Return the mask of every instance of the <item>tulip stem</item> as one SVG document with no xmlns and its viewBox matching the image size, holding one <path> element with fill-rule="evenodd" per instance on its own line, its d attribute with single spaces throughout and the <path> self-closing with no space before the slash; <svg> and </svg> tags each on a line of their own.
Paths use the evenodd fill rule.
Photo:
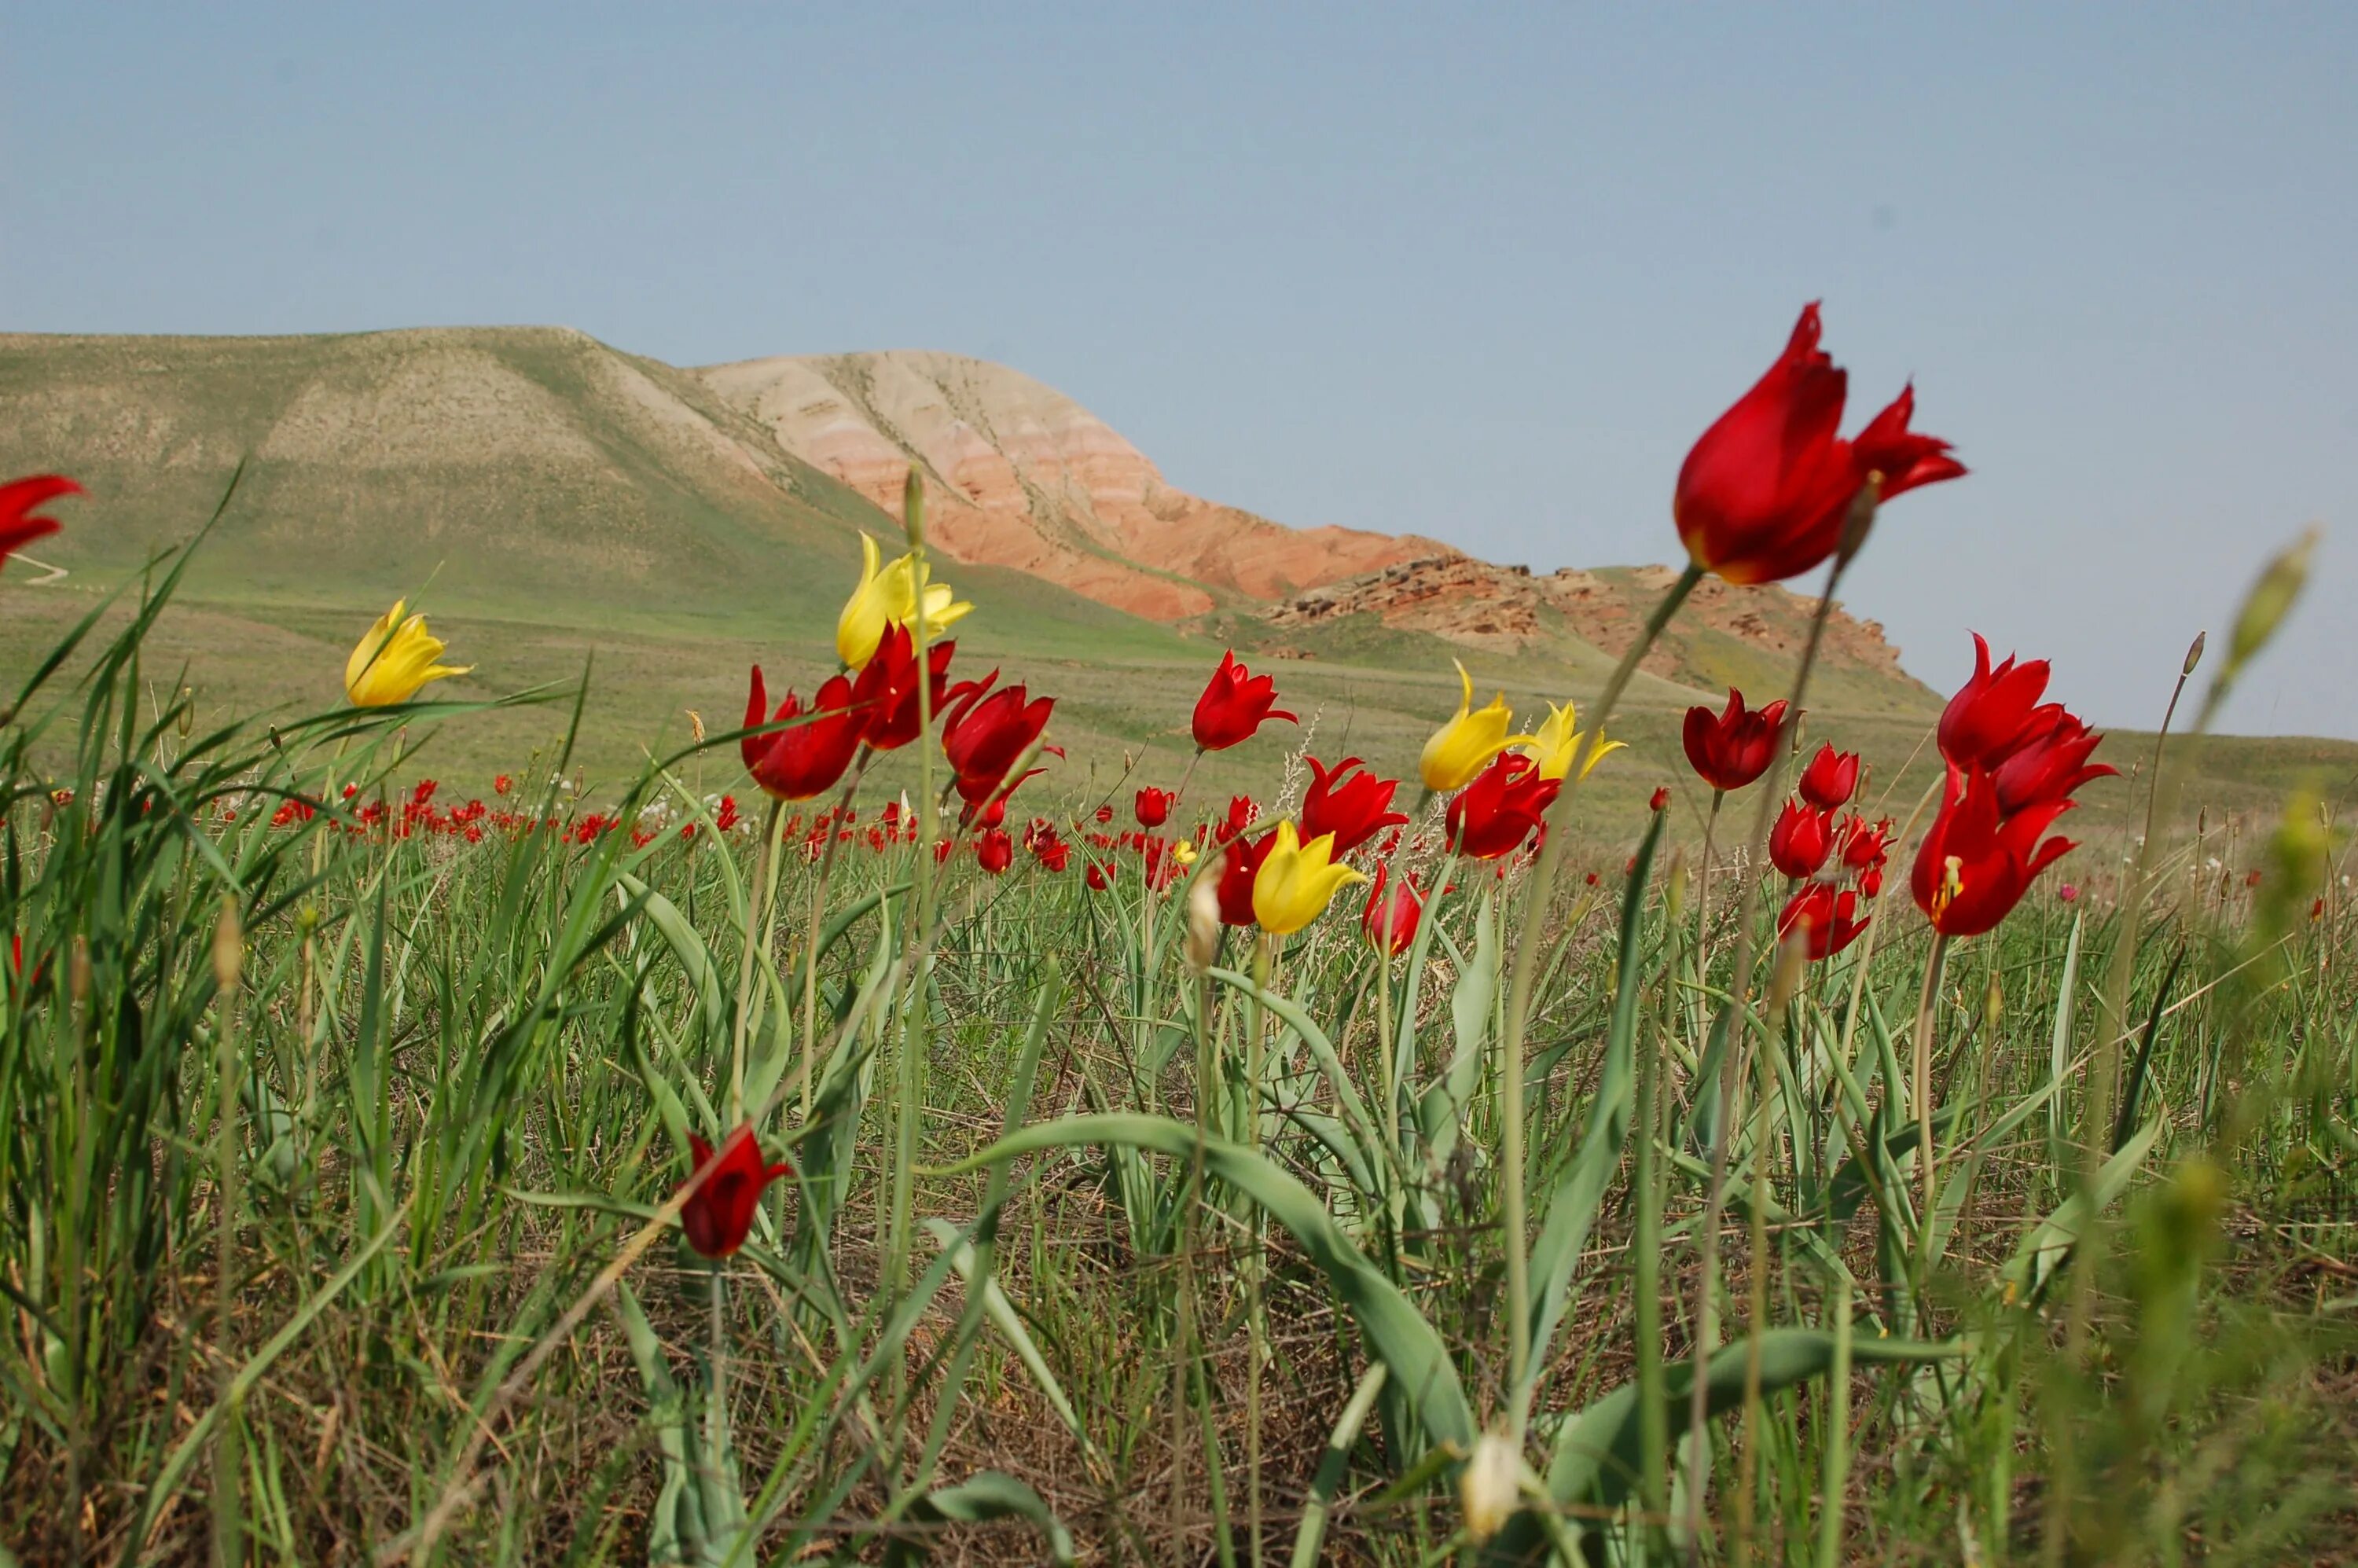
<svg viewBox="0 0 2358 1568">
<path fill-rule="evenodd" d="M 1524 1189 L 1523 1064 L 1526 1023 L 1550 907 L 1569 838 L 1574 798 L 1589 765 L 1602 753 L 1606 726 L 1645 655 L 1704 575 L 1703 567 L 1691 563 L 1671 585 L 1610 676 L 1595 705 L 1583 757 L 1574 758 L 1546 816 L 1543 840 L 1527 894 L 1524 922 L 1512 965 L 1501 1041 L 1504 1080 L 1500 1093 L 1504 1236 L 1509 1302 L 1509 1385 L 1513 1389 L 1512 1433 L 1520 1453 L 1526 1433 L 1535 1381 L 1526 1376 L 1532 1351 Z"/>
<path fill-rule="evenodd" d="M 1258 1568 L 1263 1559 L 1262 1412 L 1261 1406 L 1263 1363 L 1268 1346 L 1262 1270 L 1263 1238 L 1261 1209 L 1253 1206 L 1249 1232 L 1247 1273 L 1249 1347 L 1247 1411 L 1248 1517 L 1251 1563 Z M 1265 931 L 1258 935 L 1253 959 L 1254 989 L 1248 1033 L 1246 1148 L 1259 1153 L 1261 1144 L 1260 1100 L 1264 1066 L 1266 1011 L 1260 999 L 1270 988 L 1276 937 Z"/>
<path fill-rule="evenodd" d="M 783 802 L 772 797 L 748 900 L 732 1035 L 730 1076 L 721 1134 L 725 1134 L 742 1119 L 746 1043 L 748 1034 L 758 931 L 764 913 L 770 872 L 783 828 Z"/>
<path fill-rule="evenodd" d="M 1945 933 L 1937 933 L 1925 968 L 1914 1033 L 1913 1065 L 1913 1096 L 1918 1134 L 1918 1152 L 1921 1168 L 1922 1221 L 1929 1230 L 1933 1211 L 1935 1170 L 1933 1147 L 1931 1065 L 1936 1009 L 1952 937 Z"/>
</svg>

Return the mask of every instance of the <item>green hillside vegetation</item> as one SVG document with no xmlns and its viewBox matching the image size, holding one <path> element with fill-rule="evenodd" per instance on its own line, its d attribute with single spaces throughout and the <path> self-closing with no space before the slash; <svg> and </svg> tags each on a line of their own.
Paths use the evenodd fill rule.
<svg viewBox="0 0 2358 1568">
<path fill-rule="evenodd" d="M 148 684 L 165 697 L 187 683 L 205 711 L 308 710 L 334 697 L 345 654 L 395 596 L 419 600 L 474 676 L 439 688 L 460 698 L 591 682 L 577 758 L 591 783 L 631 773 L 644 752 L 685 738 L 692 708 L 716 731 L 737 722 L 750 663 L 806 692 L 833 668 L 833 620 L 857 572 L 859 531 L 892 540 L 899 525 L 863 498 L 778 448 L 768 430 L 695 376 L 563 329 L 463 329 L 258 339 L 0 336 L 0 472 L 67 471 L 92 492 L 64 505 L 68 529 L 31 553 L 62 579 L 19 560 L 0 582 L 0 663 L 21 671 L 103 595 L 200 526 L 244 465 L 236 491 L 146 650 Z M 1051 786 L 1101 794 L 1175 778 L 1186 767 L 1192 701 L 1224 644 L 1275 673 L 1322 757 L 1357 752 L 1388 771 L 1410 773 L 1424 736 L 1455 704 L 1455 656 L 1535 722 L 1547 700 L 1585 699 L 1601 685 L 1610 656 L 1569 633 L 1530 654 L 1485 654 L 1357 615 L 1312 629 L 1278 628 L 1233 609 L 1178 629 L 1141 621 L 1017 571 L 946 564 L 941 569 L 979 610 L 958 628 L 962 671 L 994 665 L 1060 700 L 1055 736 L 1068 752 Z M 1597 775 L 1601 811 L 1618 816 L 1659 784 L 1694 787 L 1679 759 L 1678 712 L 1732 682 L 1762 700 L 1789 683 L 1790 657 L 1686 617 L 1665 643 L 1677 680 L 1640 676 L 1615 731 L 1631 745 Z M 1916 752 L 1939 700 L 1914 681 L 1833 658 L 1817 674 L 1812 731 L 1866 752 L 1901 816 L 1931 777 Z M 2185 795 L 2189 814 L 2264 811 L 2298 780 L 2342 788 L 2358 772 L 2358 748 L 2328 741 L 2211 741 Z M 444 727 L 410 765 L 469 789 L 557 749 L 568 710 L 563 704 L 492 713 Z M 1196 782 L 1213 792 L 1276 790 L 1264 748 L 1244 762 L 1207 759 Z M 1796 642 L 1807 601 L 1767 594 L 1759 611 L 1783 642 Z M 2126 792 L 2096 787 L 2074 827 L 2104 827 Z M 2144 743 L 2120 735 L 2105 753 L 2126 769 Z"/>
</svg>

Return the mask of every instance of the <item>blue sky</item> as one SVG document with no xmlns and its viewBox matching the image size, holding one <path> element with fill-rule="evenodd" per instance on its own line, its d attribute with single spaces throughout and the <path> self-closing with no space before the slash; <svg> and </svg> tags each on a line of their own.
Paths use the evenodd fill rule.
<svg viewBox="0 0 2358 1568">
<path fill-rule="evenodd" d="M 2309 601 L 2230 710 L 2229 728 L 2358 736 L 2358 644 L 2342 630 L 2358 572 L 2358 6 L 0 6 L 0 329 L 264 333 L 452 323 L 560 322 L 680 364 L 784 352 L 923 345 L 1000 359 L 1071 393 L 1134 439 L 1178 485 L 1290 522 L 1420 531 L 1536 568 L 1673 557 L 1667 500 L 1685 447 L 1770 359 L 1803 300 L 1823 298 L 1829 347 L 1853 372 L 1856 423 L 1913 374 L 1922 427 L 1955 440 L 1974 476 L 1894 504 L 1845 596 L 1899 642 L 1911 671 L 1945 687 L 1970 667 L 1969 627 L 2057 664 L 2056 692 L 2104 723 L 2151 724 L 2193 631 L 2222 626 L 2266 552 L 2312 519 L 2329 525 Z"/>
</svg>

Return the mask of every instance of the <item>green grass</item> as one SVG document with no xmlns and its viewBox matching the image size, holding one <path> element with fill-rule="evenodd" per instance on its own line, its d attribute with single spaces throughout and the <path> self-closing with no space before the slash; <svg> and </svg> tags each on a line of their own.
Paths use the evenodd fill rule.
<svg viewBox="0 0 2358 1568">
<path fill-rule="evenodd" d="M 2089 790 L 2105 846 L 2082 850 L 1994 934 L 1957 944 L 1930 1000 L 1931 1204 L 1909 1091 L 1929 935 L 1906 897 L 1904 849 L 1867 941 L 1785 983 L 1756 926 L 1753 1026 L 1727 1034 L 1746 878 L 1697 858 L 1692 797 L 1650 826 L 1645 794 L 1681 774 L 1662 688 L 1641 685 L 1617 754 L 1580 795 L 1568 898 L 1534 913 L 1530 872 L 1462 865 L 1411 953 L 1383 963 L 1358 939 L 1356 892 L 1286 942 L 1230 932 L 1208 973 L 1184 958 L 1185 891 L 1152 892 L 1130 850 L 1107 892 L 1018 857 L 1003 879 L 900 840 L 780 857 L 775 900 L 763 897 L 759 822 L 716 836 L 699 802 L 745 786 L 729 731 L 751 639 L 605 629 L 587 695 L 493 708 L 481 698 L 578 675 L 587 639 L 547 618 L 445 617 L 481 674 L 439 705 L 360 714 L 330 705 L 349 630 L 340 612 L 205 600 L 193 573 L 92 626 L 51 670 L 64 595 L 10 622 L 7 665 L 28 687 L 1 730 L 0 899 L 21 950 L 0 978 L 1 1541 L 21 1562 L 535 1563 L 906 1561 L 1538 1561 L 1555 1549 L 1649 1563 L 1707 1563 L 2338 1561 L 2357 1542 L 2350 1184 L 2358 1076 L 2349 974 L 2358 935 L 2331 833 L 2277 822 L 2287 784 L 2348 762 L 2311 742 L 2180 744 L 2201 829 L 2170 834 L 2125 949 L 2118 854 L 2151 778 Z M 1026 637 L 1019 674 L 1057 695 L 1067 766 L 1016 799 L 1085 845 L 1097 799 L 1180 777 L 1202 648 L 1112 623 L 1053 655 Z M 1316 749 L 1405 771 L 1455 678 L 1310 659 L 1276 666 Z M 387 803 L 421 773 L 461 803 L 498 767 L 526 780 L 500 807 L 572 823 L 583 806 L 548 781 L 579 763 L 605 810 L 668 812 L 659 835 L 429 831 L 269 817 L 287 797 Z M 740 1098 L 785 1178 L 763 1195 L 746 1249 L 717 1271 L 684 1247 L 675 1221 L 687 1133 L 719 1134 Z M 1537 1481 L 1486 1549 L 1466 1536 L 1465 1465 L 1484 1432 L 1517 1431 Z M 1195 813 L 1245 786 L 1282 809 L 1296 733 L 1279 729 L 1206 764 L 1189 788 Z M 1922 719 L 1827 711 L 1812 729 L 1866 749 L 1894 802 L 1913 805 Z M 1506 1059 L 1507 977 L 1522 943 L 1538 957 L 1524 1061 Z M 939 769 L 906 753 L 862 782 L 858 828 Z M 994 580 L 972 622 L 977 654 L 1031 602 Z M 1583 674 L 1496 662 L 1476 669 L 1567 695 Z M 1698 1347 L 1708 1422 L 1681 1453 Z M 1441 880 L 1430 838 L 1393 861 Z M 696 705 L 712 736 L 691 752 L 678 707 Z"/>
</svg>

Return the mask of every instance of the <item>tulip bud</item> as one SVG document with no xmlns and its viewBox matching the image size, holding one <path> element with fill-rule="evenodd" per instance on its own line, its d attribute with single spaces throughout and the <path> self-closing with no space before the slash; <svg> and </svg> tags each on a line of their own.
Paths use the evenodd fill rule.
<svg viewBox="0 0 2358 1568">
<path fill-rule="evenodd" d="M 2004 996 L 2001 978 L 1994 971 L 1989 978 L 1985 998 L 1985 1019 L 1986 1033 L 1994 1038 L 2003 1018 Z"/>
<path fill-rule="evenodd" d="M 69 989 L 73 1001 L 79 1006 L 88 1003 L 92 990 L 92 966 L 86 939 L 78 934 L 72 938 L 69 967 Z"/>
<path fill-rule="evenodd" d="M 1800 990 L 1808 965 L 1808 934 L 1797 924 L 1779 945 L 1768 1001 L 1768 1010 L 1771 1015 L 1782 1010 Z"/>
<path fill-rule="evenodd" d="M 1470 1541 L 1478 1546 L 1496 1535 L 1516 1510 L 1520 1498 L 1520 1456 L 1511 1438 L 1496 1431 L 1483 1433 L 1460 1476 L 1460 1490 L 1466 1531 Z"/>
<path fill-rule="evenodd" d="M 1866 543 L 1878 512 L 1885 478 L 1880 472 L 1870 473 L 1853 498 L 1845 516 L 1836 557 L 1836 571 L 1846 568 Z"/>
<path fill-rule="evenodd" d="M 224 895 L 221 915 L 216 925 L 211 946 L 211 962 L 217 987 L 224 993 L 233 990 L 238 984 L 243 963 L 243 933 L 234 896 Z"/>
<path fill-rule="evenodd" d="M 903 495 L 904 529 L 907 543 L 913 552 L 922 550 L 925 545 L 925 530 L 923 512 L 925 492 L 923 478 L 915 465 L 912 464 L 905 473 Z"/>
<path fill-rule="evenodd" d="M 2272 639 L 2305 585 L 2311 554 L 2320 537 L 2320 530 L 2313 524 L 2270 561 L 2244 600 L 2232 633 L 2228 661 L 2214 681 L 2214 693 L 2223 696 L 2245 665 Z"/>
<path fill-rule="evenodd" d="M 183 686 L 179 690 L 178 700 L 179 710 L 176 722 L 176 727 L 178 737 L 185 741 L 191 734 L 193 726 L 193 689 Z"/>
<path fill-rule="evenodd" d="M 2191 676 L 2202 658 L 2207 638 L 2207 631 L 2197 633 L 2190 645 L 2182 665 L 2181 673 L 2182 676 Z"/>
<path fill-rule="evenodd" d="M 1189 886 L 1186 907 L 1186 932 L 1184 944 L 1184 957 L 1191 971 L 1201 976 L 1217 960 L 1222 932 L 1217 871 L 1197 875 Z"/>
</svg>

